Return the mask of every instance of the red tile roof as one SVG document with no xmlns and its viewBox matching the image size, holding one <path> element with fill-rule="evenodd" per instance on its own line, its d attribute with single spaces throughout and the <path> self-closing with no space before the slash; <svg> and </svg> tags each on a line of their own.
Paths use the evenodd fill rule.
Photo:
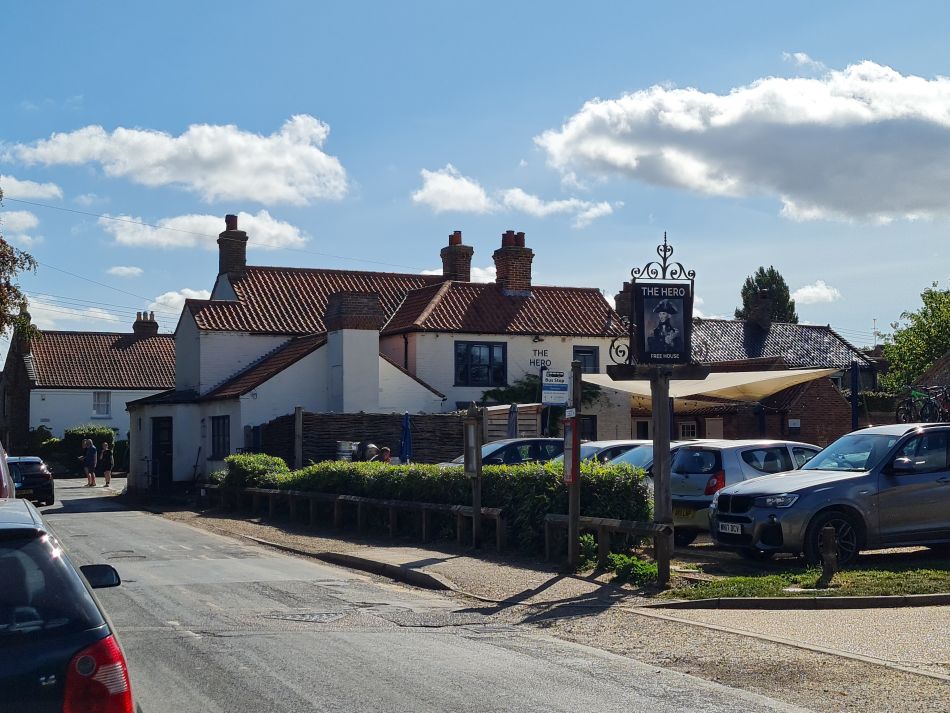
<svg viewBox="0 0 950 713">
<path fill-rule="evenodd" d="M 384 334 L 417 331 L 498 334 L 543 334 L 576 336 L 618 336 L 624 333 L 619 317 L 598 289 L 542 286 L 532 286 L 529 297 L 508 295 L 494 283 L 445 282 L 411 291 L 383 330 Z"/>
<path fill-rule="evenodd" d="M 235 398 L 248 393 L 304 357 L 326 344 L 326 336 L 321 334 L 292 339 L 202 397 L 202 400 L 211 399 Z"/>
<path fill-rule="evenodd" d="M 186 305 L 194 317 L 199 329 L 213 331 L 241 331 L 278 334 L 312 334 L 326 331 L 323 319 L 329 294 L 349 291 L 378 293 L 387 318 L 395 311 L 409 291 L 442 282 L 442 276 L 322 269 L 250 266 L 239 276 L 231 276 L 231 283 L 238 301 L 210 300 L 187 300 Z"/>
<path fill-rule="evenodd" d="M 162 334 L 139 338 L 130 333 L 77 332 L 47 330 L 31 341 L 32 363 L 37 387 L 57 388 L 110 389 L 169 389 L 175 386 L 175 344 L 173 335 Z"/>
</svg>

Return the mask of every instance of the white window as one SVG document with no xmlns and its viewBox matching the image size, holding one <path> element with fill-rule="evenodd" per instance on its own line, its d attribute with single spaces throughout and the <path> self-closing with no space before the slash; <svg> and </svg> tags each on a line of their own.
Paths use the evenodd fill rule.
<svg viewBox="0 0 950 713">
<path fill-rule="evenodd" d="M 111 393 L 106 391 L 100 392 L 93 392 L 93 416 L 100 418 L 109 418 L 111 415 Z"/>
<path fill-rule="evenodd" d="M 679 425 L 679 438 L 684 439 L 697 438 L 697 426 L 696 422 L 681 422 Z"/>
</svg>

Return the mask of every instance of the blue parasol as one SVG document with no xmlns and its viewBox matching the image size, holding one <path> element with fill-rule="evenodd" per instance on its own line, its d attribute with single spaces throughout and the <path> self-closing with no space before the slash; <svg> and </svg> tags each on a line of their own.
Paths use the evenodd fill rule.
<svg viewBox="0 0 950 713">
<path fill-rule="evenodd" d="M 518 438 L 518 403 L 512 403 L 509 410 L 507 426 L 507 438 Z"/>
</svg>

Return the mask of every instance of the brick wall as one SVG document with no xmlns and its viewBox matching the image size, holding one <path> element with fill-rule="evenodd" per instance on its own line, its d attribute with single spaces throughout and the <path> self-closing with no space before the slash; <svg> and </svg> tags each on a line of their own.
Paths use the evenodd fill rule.
<svg viewBox="0 0 950 713">
<path fill-rule="evenodd" d="M 303 463 L 335 459 L 338 441 L 351 441 L 368 440 L 379 447 L 390 446 L 394 457 L 398 457 L 401 437 L 403 416 L 398 414 L 323 414 L 305 413 L 303 421 Z M 413 443 L 413 460 L 422 463 L 436 463 L 450 460 L 461 454 L 463 449 L 463 418 L 457 414 L 429 414 L 411 416 Z M 288 414 L 261 426 L 261 445 L 263 452 L 282 458 L 293 466 L 294 417 Z"/>
<path fill-rule="evenodd" d="M 2 421 L 4 445 L 10 455 L 30 455 L 26 452 L 29 442 L 30 398 L 30 382 L 23 360 L 24 349 L 20 339 L 13 337 L 4 370 L 4 386 L 3 390 L 5 403 L 5 409 Z"/>
<path fill-rule="evenodd" d="M 496 268 L 496 283 L 505 290 L 513 292 L 526 292 L 531 290 L 531 266 L 534 254 L 530 248 L 525 247 L 525 234 L 522 232 L 516 233 L 510 230 L 502 235 L 502 246 L 493 252 L 493 256 Z"/>
</svg>

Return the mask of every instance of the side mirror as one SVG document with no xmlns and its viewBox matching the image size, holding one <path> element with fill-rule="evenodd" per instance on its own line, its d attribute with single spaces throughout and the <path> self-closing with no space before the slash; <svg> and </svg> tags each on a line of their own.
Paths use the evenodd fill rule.
<svg viewBox="0 0 950 713">
<path fill-rule="evenodd" d="M 913 459 L 905 456 L 895 458 L 891 465 L 891 472 L 896 475 L 898 475 L 914 473 L 916 469 L 915 463 Z"/>
<path fill-rule="evenodd" d="M 121 579 L 117 571 L 113 566 L 106 564 L 81 565 L 80 570 L 87 580 L 91 588 L 95 589 L 100 588 L 107 588 L 121 585 Z"/>
</svg>

